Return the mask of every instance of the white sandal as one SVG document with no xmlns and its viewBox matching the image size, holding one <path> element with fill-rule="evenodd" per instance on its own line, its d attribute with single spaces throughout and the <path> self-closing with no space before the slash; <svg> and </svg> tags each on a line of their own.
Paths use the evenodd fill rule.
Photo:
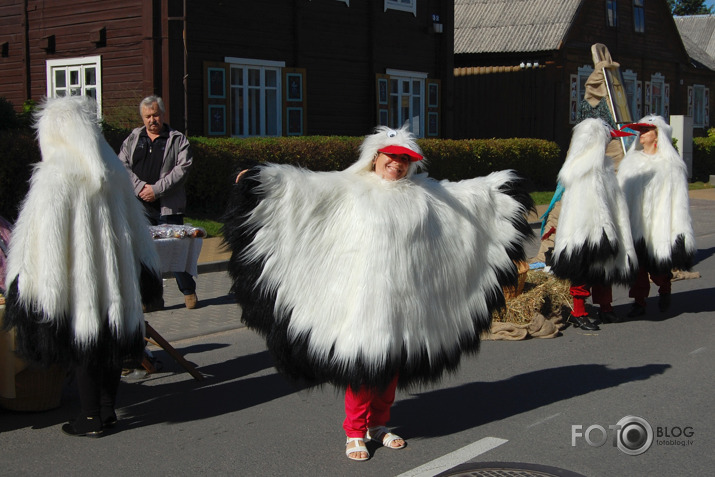
<svg viewBox="0 0 715 477">
<path fill-rule="evenodd" d="M 353 438 L 348 437 L 346 443 L 346 449 L 345 453 L 348 458 L 355 461 L 365 461 L 369 459 L 370 455 L 365 445 L 366 439 L 361 437 Z M 361 452 L 367 453 L 367 457 L 351 457 L 350 454 L 357 453 Z M 347 447 L 352 443 L 356 443 L 351 447 Z M 358 442 L 362 442 L 362 445 L 358 444 Z"/>
<path fill-rule="evenodd" d="M 379 427 L 369 428 L 366 437 L 366 441 L 375 440 L 381 442 L 383 446 L 392 449 L 396 450 L 403 449 L 407 444 L 405 440 L 401 437 L 395 434 L 390 432 L 389 429 L 383 426 L 377 426 Z M 392 443 L 396 440 L 402 440 L 403 444 L 400 446 L 392 446 Z"/>
</svg>

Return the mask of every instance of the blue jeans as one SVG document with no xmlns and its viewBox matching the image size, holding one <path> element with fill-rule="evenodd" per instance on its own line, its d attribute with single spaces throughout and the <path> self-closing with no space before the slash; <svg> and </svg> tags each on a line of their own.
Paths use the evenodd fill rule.
<svg viewBox="0 0 715 477">
<path fill-rule="evenodd" d="M 184 272 L 174 272 L 173 274 L 176 280 L 179 290 L 185 295 L 190 295 L 196 293 L 196 284 L 191 274 Z M 179 214 L 173 215 L 161 215 L 158 220 L 149 217 L 150 222 L 154 225 L 160 225 L 164 224 L 175 225 L 183 225 L 183 215 Z"/>
</svg>

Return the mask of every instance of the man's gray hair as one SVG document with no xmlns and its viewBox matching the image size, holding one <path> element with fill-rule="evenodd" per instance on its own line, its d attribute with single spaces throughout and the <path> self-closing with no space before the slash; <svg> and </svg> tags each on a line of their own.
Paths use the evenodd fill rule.
<svg viewBox="0 0 715 477">
<path fill-rule="evenodd" d="M 165 108 L 164 103 L 161 97 L 154 95 L 146 97 L 140 102 L 139 109 L 140 116 L 142 116 L 142 110 L 144 107 L 149 108 L 153 103 L 157 103 L 159 109 L 162 114 L 165 113 Z"/>
</svg>

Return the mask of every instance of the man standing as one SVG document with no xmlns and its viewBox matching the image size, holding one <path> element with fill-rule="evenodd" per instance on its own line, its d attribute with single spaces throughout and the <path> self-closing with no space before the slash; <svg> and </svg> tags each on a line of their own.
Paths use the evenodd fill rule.
<svg viewBox="0 0 715 477">
<path fill-rule="evenodd" d="M 165 108 L 162 98 L 154 95 L 142 99 L 139 108 L 144 126 L 135 129 L 123 143 L 118 156 L 125 165 L 132 181 L 135 193 L 142 202 L 152 225 L 164 224 L 181 225 L 186 206 L 186 196 L 184 182 L 192 164 L 192 154 L 188 140 L 182 133 L 173 129 L 164 123 Z M 186 307 L 192 309 L 197 306 L 196 285 L 192 276 L 186 272 L 174 272 L 179 289 L 184 295 Z"/>
</svg>

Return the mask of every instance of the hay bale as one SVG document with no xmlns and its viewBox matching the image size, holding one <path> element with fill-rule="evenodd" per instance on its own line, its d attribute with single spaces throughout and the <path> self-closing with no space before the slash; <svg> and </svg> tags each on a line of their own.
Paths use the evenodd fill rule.
<svg viewBox="0 0 715 477">
<path fill-rule="evenodd" d="M 571 297 L 569 293 L 570 283 L 540 270 L 528 270 L 522 293 L 512 298 L 507 299 L 505 307 L 494 312 L 492 318 L 494 322 L 511 323 L 522 325 L 531 323 L 535 315 L 540 314 L 547 318 L 563 317 L 564 312 L 571 311 Z"/>
</svg>

